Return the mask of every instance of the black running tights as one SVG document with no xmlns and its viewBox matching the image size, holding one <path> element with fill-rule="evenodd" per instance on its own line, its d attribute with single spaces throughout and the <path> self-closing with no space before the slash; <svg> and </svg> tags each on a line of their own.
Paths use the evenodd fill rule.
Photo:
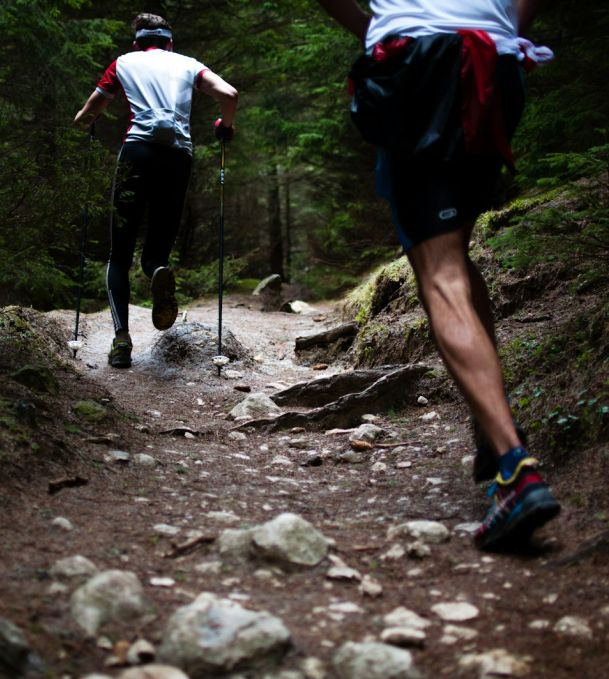
<svg viewBox="0 0 609 679">
<path fill-rule="evenodd" d="M 147 227 L 144 239 L 141 261 L 142 269 L 149 279 L 157 267 L 168 265 L 170 253 L 177 235 L 190 176 L 191 156 L 185 152 L 146 142 L 130 142 L 124 144 L 119 155 L 113 190 L 111 225 L 111 246 L 106 281 L 110 305 L 115 331 L 128 331 L 128 308 L 130 295 L 129 272 L 133 259 L 138 233 L 147 210 Z"/>
</svg>

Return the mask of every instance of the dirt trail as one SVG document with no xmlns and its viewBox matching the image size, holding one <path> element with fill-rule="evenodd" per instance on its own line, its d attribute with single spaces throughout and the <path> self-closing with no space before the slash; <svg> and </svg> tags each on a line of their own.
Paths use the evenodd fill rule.
<svg viewBox="0 0 609 679">
<path fill-rule="evenodd" d="M 399 413 L 374 413 L 387 441 L 400 442 L 400 448 L 377 448 L 358 461 L 339 464 L 333 458 L 349 449 L 348 436 L 309 432 L 249 433 L 244 441 L 231 440 L 226 413 L 245 396 L 235 388 L 236 383 L 271 394 L 273 383 L 293 384 L 321 374 L 293 362 L 294 338 L 321 330 L 311 316 L 261 312 L 230 298 L 225 307 L 224 323 L 257 360 L 236 381 L 219 378 L 211 366 L 163 373 L 152 359 L 151 347 L 161 334 L 150 327 L 149 310 L 131 307 L 134 367 L 119 372 L 106 365 L 111 326 L 106 312 L 84 317 L 85 346 L 78 352 L 77 368 L 110 392 L 114 406 L 133 418 L 119 444 L 82 442 L 82 456 L 88 460 L 88 485 L 47 496 L 44 480 L 31 486 L 5 518 L 2 536 L 5 545 L 0 572 L 0 613 L 19 625 L 47 666 L 47 677 L 78 677 L 103 669 L 109 652 L 82 638 L 70 617 L 68 595 L 50 592 L 49 568 L 60 558 L 81 553 L 102 569 L 116 568 L 134 571 L 143 583 L 155 613 L 134 627 L 126 623 L 120 633 L 129 640 L 140 635 L 158 644 L 169 614 L 202 591 L 211 591 L 281 617 L 292 633 L 294 646 L 281 668 L 295 670 L 308 655 L 320 658 L 333 679 L 332 656 L 342 642 L 381 638 L 381 617 L 401 605 L 431 620 L 424 647 L 413 649 L 415 663 L 424 677 L 483 676 L 476 662 L 466 669 L 462 658 L 503 648 L 514 658 L 507 676 L 602 677 L 609 660 L 609 571 L 605 554 L 595 552 L 569 562 L 582 538 L 577 507 L 566 502 L 562 515 L 542 532 L 529 553 L 516 555 L 483 555 L 471 545 L 471 523 L 480 520 L 486 506 L 482 490 L 471 484 L 469 466 L 462 459 L 472 451 L 465 410 L 459 404 L 431 400 L 427 406 L 416 405 L 416 393 Z M 216 537 L 227 527 L 246 527 L 266 522 L 282 512 L 298 513 L 334 542 L 333 552 L 361 574 L 372 576 L 383 588 L 382 597 L 365 596 L 356 583 L 328 580 L 328 562 L 310 570 L 284 573 L 259 564 L 235 563 L 220 558 L 214 541 L 178 558 L 166 558 L 173 542 L 182 542 L 194 528 Z M 414 519 L 441 521 L 452 532 L 450 541 L 400 555 L 395 545 L 408 549 L 409 538 L 386 539 L 388 527 Z M 466 601 L 477 607 L 479 615 L 451 630 L 432 609 L 436 603 Z M 152 455 L 158 462 L 157 468 L 112 465 L 104 457 L 112 449 Z M 216 305 L 203 303 L 188 310 L 188 322 L 216 323 Z M 584 618 L 588 631 L 565 633 L 554 628 L 565 615 Z M 178 426 L 205 433 L 192 438 L 159 433 Z M 317 451 L 324 462 L 319 466 L 301 466 L 309 451 Z M 50 525 L 57 516 L 68 518 L 74 529 L 66 532 Z M 165 523 L 181 530 L 176 537 L 165 537 L 154 526 Z M 173 578 L 172 587 L 152 586 L 151 577 Z M 567 497 L 567 477 L 557 483 L 558 496 Z M 294 446 L 294 439 L 306 439 L 306 450 Z M 202 565 L 221 560 L 219 568 Z M 98 435 L 109 433 L 100 424 Z"/>
</svg>

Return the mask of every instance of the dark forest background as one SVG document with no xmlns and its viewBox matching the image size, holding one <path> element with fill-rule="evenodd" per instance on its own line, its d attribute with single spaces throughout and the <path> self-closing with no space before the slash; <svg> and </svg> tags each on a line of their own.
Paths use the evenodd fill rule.
<svg viewBox="0 0 609 679">
<path fill-rule="evenodd" d="M 240 93 L 237 136 L 227 149 L 226 218 L 227 285 L 244 289 L 268 274 L 279 273 L 306 297 L 335 296 L 356 283 L 369 268 L 398 254 L 398 246 L 385 205 L 375 198 L 373 184 L 374 150 L 361 142 L 349 119 L 346 75 L 360 48 L 355 39 L 329 20 L 315 1 L 222 0 L 148 2 L 64 0 L 1 0 L 0 23 L 0 304 L 17 303 L 44 309 L 71 306 L 77 285 L 83 206 L 87 204 L 89 217 L 85 297 L 87 309 L 105 305 L 104 271 L 108 248 L 108 202 L 114 166 L 127 120 L 127 104 L 117 99 L 97 125 L 94 144 L 71 121 L 112 59 L 132 48 L 131 20 L 140 10 L 163 14 L 173 26 L 176 51 L 198 58 L 236 87 Z M 529 103 L 515 143 L 519 174 L 503 187 L 500 199 L 510 200 L 582 178 L 606 173 L 608 153 L 609 7 L 603 0 L 556 0 L 545 4 L 530 38 L 555 49 L 556 61 L 528 76 Z M 196 297 L 216 289 L 219 148 L 212 132 L 218 106 L 203 95 L 195 103 L 192 119 L 196 163 L 174 260 L 182 298 Z M 605 256 L 609 248 L 607 210 L 588 204 L 588 220 Z M 134 270 L 135 301 L 146 294 L 141 274 Z M 520 243 L 510 243 L 512 260 L 518 261 Z"/>
</svg>

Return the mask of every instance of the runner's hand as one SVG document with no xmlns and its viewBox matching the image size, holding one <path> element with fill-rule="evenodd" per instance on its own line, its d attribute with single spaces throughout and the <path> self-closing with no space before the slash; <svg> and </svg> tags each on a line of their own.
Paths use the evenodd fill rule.
<svg viewBox="0 0 609 679">
<path fill-rule="evenodd" d="M 214 126 L 215 128 L 215 135 L 218 140 L 227 142 L 232 140 L 234 138 L 235 130 L 232 125 L 228 127 L 223 124 L 222 118 L 218 118 L 215 122 Z"/>
</svg>

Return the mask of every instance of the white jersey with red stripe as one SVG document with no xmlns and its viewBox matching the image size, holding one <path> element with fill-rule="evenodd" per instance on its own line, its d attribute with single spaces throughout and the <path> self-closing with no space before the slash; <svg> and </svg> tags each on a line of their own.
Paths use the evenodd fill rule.
<svg viewBox="0 0 609 679">
<path fill-rule="evenodd" d="M 206 69 L 205 65 L 193 58 L 158 48 L 151 48 L 144 51 L 135 51 L 121 56 L 109 66 L 97 86 L 97 91 L 108 97 L 113 97 L 122 90 L 130 106 L 131 120 L 124 141 L 146 141 L 166 145 L 192 153 L 192 144 L 189 127 L 193 93 L 198 87 L 201 77 Z"/>
<path fill-rule="evenodd" d="M 388 35 L 419 37 L 437 33 L 455 32 L 460 29 L 482 30 L 488 33 L 495 42 L 499 54 L 513 54 L 520 57 L 521 51 L 517 36 L 517 4 L 515 0 L 370 0 L 370 7 L 373 17 L 370 23 L 366 39 L 366 48 L 370 49 Z"/>
</svg>

